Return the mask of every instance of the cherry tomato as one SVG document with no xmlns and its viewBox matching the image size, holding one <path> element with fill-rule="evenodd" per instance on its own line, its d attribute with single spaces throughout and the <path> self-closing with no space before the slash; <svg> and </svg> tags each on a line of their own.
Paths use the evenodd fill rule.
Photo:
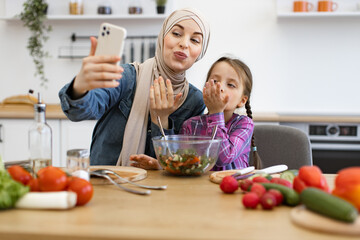
<svg viewBox="0 0 360 240">
<path fill-rule="evenodd" d="M 39 187 L 41 191 L 61 191 L 65 189 L 67 184 L 67 176 L 65 172 L 60 169 L 56 167 L 50 166 L 48 166 L 38 171 L 38 175 Z"/>
<path fill-rule="evenodd" d="M 25 185 L 29 182 L 32 178 L 31 174 L 22 167 L 18 165 L 12 165 L 14 166 L 10 166 L 7 170 L 12 178 L 13 179 Z"/>
<path fill-rule="evenodd" d="M 76 177 L 72 177 L 70 182 L 69 184 L 68 191 L 72 191 L 76 193 L 77 195 L 77 201 L 76 205 L 79 206 L 80 206 L 84 205 L 90 201 L 93 195 L 93 188 L 91 183 L 83 179 Z"/>
<path fill-rule="evenodd" d="M 30 191 L 33 192 L 39 192 L 40 190 L 38 178 L 33 178 L 27 183 L 27 187 L 28 186 L 30 187 Z"/>
</svg>

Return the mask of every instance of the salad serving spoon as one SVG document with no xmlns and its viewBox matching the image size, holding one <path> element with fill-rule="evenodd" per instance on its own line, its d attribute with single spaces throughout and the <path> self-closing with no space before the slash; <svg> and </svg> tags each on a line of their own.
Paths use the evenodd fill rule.
<svg viewBox="0 0 360 240">
<path fill-rule="evenodd" d="M 162 136 L 165 141 L 167 140 L 166 137 L 165 133 L 162 126 L 161 121 L 159 116 L 157 116 L 157 121 L 159 125 Z M 174 155 L 171 151 L 168 145 L 167 146 L 167 142 L 166 141 L 167 149 L 167 150 L 169 154 L 173 159 L 174 157 Z"/>
<path fill-rule="evenodd" d="M 142 191 L 140 191 L 128 188 L 120 184 L 119 184 L 112 179 L 109 175 L 101 173 L 102 172 L 91 171 L 90 174 L 91 175 L 105 178 L 109 180 L 112 183 L 118 187 L 128 192 L 140 195 L 148 195 L 152 192 L 150 190 Z"/>
<path fill-rule="evenodd" d="M 115 176 L 122 181 L 133 185 L 136 186 L 147 189 L 159 190 L 163 190 L 167 189 L 167 187 L 166 185 L 160 186 L 151 186 L 139 184 L 122 177 L 120 175 L 113 171 L 108 169 L 99 169 L 92 171 L 92 173 L 104 175 L 111 174 Z"/>
<path fill-rule="evenodd" d="M 207 156 L 209 156 L 209 152 L 213 141 L 211 141 L 215 139 L 213 138 L 215 138 L 218 127 L 218 125 L 215 125 L 212 130 L 211 139 L 211 140 L 206 152 Z"/>
</svg>

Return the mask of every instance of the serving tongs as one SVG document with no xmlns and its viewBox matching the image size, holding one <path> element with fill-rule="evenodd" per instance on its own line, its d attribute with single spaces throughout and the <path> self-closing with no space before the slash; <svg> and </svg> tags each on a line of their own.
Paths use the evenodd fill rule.
<svg viewBox="0 0 360 240">
<path fill-rule="evenodd" d="M 115 176 L 123 182 L 125 182 L 133 185 L 139 187 L 147 189 L 160 190 L 164 190 L 168 187 L 166 186 L 151 186 L 139 184 L 131 181 L 127 179 L 122 177 L 115 172 L 111 170 L 107 169 L 96 169 L 98 170 L 91 171 L 90 174 L 94 176 L 102 177 L 107 179 L 112 183 L 122 189 L 129 192 L 142 195 L 147 195 L 151 193 L 151 191 L 150 190 L 144 191 L 140 191 L 128 188 L 123 186 L 124 185 L 119 184 L 111 178 L 108 174 L 111 174 Z"/>
</svg>

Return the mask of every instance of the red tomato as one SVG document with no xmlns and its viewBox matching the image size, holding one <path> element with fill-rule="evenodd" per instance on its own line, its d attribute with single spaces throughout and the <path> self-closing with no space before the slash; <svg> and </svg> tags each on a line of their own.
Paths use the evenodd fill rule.
<svg viewBox="0 0 360 240">
<path fill-rule="evenodd" d="M 308 186 L 310 186 L 320 188 L 321 186 L 321 179 L 322 173 L 319 167 L 315 166 L 302 166 L 299 170 L 298 177 Z"/>
<path fill-rule="evenodd" d="M 14 165 L 10 167 L 7 170 L 12 178 L 12 179 L 21 183 L 25 185 L 29 182 L 32 178 L 31 174 L 22 167 L 18 165 Z"/>
<path fill-rule="evenodd" d="M 27 187 L 28 186 L 30 187 L 30 191 L 33 192 L 38 192 L 40 191 L 39 182 L 37 178 L 33 178 L 27 183 Z"/>
<path fill-rule="evenodd" d="M 68 191 L 72 191 L 76 193 L 77 195 L 77 201 L 76 205 L 79 206 L 80 206 L 84 205 L 90 201 L 93 195 L 93 188 L 91 183 L 81 178 L 76 177 L 72 177 L 68 187 Z"/>
<path fill-rule="evenodd" d="M 60 169 L 56 167 L 50 166 L 48 166 L 38 171 L 38 176 L 39 186 L 41 191 L 61 191 L 65 189 L 67 184 L 67 175 Z"/>
<path fill-rule="evenodd" d="M 304 183 L 305 182 L 301 180 L 299 176 L 297 176 L 294 178 L 293 185 L 293 189 L 300 194 L 306 187 L 307 189 L 307 185 Z"/>
</svg>

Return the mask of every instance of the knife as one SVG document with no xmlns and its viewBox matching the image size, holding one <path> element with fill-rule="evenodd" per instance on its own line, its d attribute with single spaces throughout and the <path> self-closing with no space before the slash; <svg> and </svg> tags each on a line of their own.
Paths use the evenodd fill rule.
<svg viewBox="0 0 360 240">
<path fill-rule="evenodd" d="M 242 176 L 242 178 L 246 178 L 251 176 L 257 173 L 273 174 L 285 171 L 289 168 L 288 167 L 287 165 L 275 165 L 262 169 L 258 170 L 254 170 L 254 167 L 252 166 L 242 169 L 238 170 L 235 174 L 231 175 L 234 177 Z M 251 174 L 246 174 L 249 173 Z M 246 176 L 248 177 L 245 177 Z"/>
<path fill-rule="evenodd" d="M 144 61 L 144 39 L 142 39 L 141 46 L 141 63 L 145 62 Z"/>
<path fill-rule="evenodd" d="M 134 46 L 133 42 L 131 42 L 130 51 L 130 62 L 134 62 Z"/>
</svg>

